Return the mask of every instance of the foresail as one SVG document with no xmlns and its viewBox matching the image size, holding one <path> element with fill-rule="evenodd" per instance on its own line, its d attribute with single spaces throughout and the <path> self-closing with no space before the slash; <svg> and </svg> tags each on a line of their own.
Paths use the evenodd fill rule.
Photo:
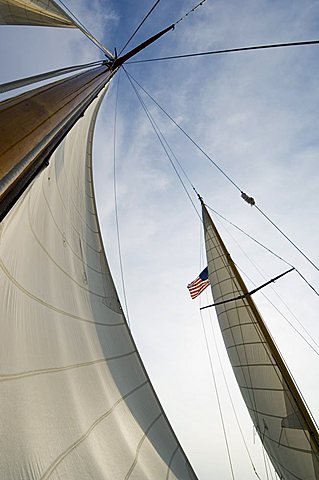
<svg viewBox="0 0 319 480">
<path fill-rule="evenodd" d="M 39 26 L 62 27 L 77 27 L 54 0 L 0 0 L 0 24 L 9 25 L 28 25 Z"/>
<path fill-rule="evenodd" d="M 301 400 L 280 358 L 274 354 L 273 341 L 251 297 L 247 294 L 246 298 L 225 303 L 216 306 L 217 316 L 229 358 L 243 397 L 260 438 L 280 478 L 287 480 L 319 480 L 319 464 L 318 433 L 305 406 L 300 404 Z M 204 205 L 203 206 L 203 217 L 209 276 L 213 297 L 215 303 L 235 298 L 248 292 L 217 231 Z"/>
<path fill-rule="evenodd" d="M 92 180 L 92 138 L 95 121 L 102 94 L 90 107 L 65 138 L 50 159 L 50 163 L 26 190 L 1 223 L 0 232 L 0 275 L 1 291 L 0 314 L 2 347 L 0 351 L 1 432 L 0 478 L 20 480 L 57 480 L 63 478 L 74 480 L 196 480 L 196 476 L 174 434 L 153 389 L 140 358 L 124 317 L 104 252 L 97 217 Z"/>
</svg>

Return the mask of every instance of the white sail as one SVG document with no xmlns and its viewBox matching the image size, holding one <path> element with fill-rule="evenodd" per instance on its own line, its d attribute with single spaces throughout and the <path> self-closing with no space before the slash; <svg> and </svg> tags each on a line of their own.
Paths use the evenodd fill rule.
<svg viewBox="0 0 319 480">
<path fill-rule="evenodd" d="M 62 27 L 77 27 L 60 7 L 52 0 L 0 0 L 0 24 L 11 25 L 28 25 L 39 26 Z"/>
<path fill-rule="evenodd" d="M 92 479 L 97 480 L 195 480 L 196 476 L 176 438 L 151 385 L 125 320 L 109 270 L 102 243 L 96 211 L 92 178 L 92 138 L 95 121 L 102 94 L 90 107 L 69 133 L 52 156 L 48 167 L 35 179 L 2 222 L 0 234 L 0 273 L 1 293 L 0 312 L 2 347 L 0 351 L 1 433 L 0 479 L 20 480 Z"/>
<path fill-rule="evenodd" d="M 215 303 L 228 301 L 216 306 L 217 316 L 229 358 L 246 405 L 263 444 L 280 478 L 287 480 L 319 480 L 318 434 L 305 407 L 300 408 L 295 389 L 289 383 L 283 371 L 280 359 L 276 357 L 271 346 L 272 340 L 251 297 L 229 301 L 248 292 L 217 231 L 205 207 L 203 205 L 203 216 L 209 276 L 213 297 Z"/>
</svg>

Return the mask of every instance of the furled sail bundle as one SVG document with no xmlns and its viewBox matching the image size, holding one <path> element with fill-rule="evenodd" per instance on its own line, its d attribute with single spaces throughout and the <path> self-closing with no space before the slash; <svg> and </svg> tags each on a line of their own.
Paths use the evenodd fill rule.
<svg viewBox="0 0 319 480">
<path fill-rule="evenodd" d="M 209 277 L 216 309 L 218 320 L 231 364 L 243 397 L 257 431 L 279 477 L 286 480 L 319 480 L 319 463 L 318 432 L 310 414 L 302 400 L 298 391 L 242 279 L 203 203 L 203 217 Z M 245 298 L 238 299 L 243 294 Z"/>
<path fill-rule="evenodd" d="M 23 480 L 91 479 L 98 480 L 195 480 L 196 476 L 175 436 L 149 380 L 125 320 L 105 256 L 97 217 L 92 180 L 92 140 L 95 121 L 101 100 L 107 89 L 108 84 L 70 131 L 50 158 L 49 166 L 37 175 L 2 221 L 0 229 L 0 275 L 1 291 L 0 314 L 2 346 L 0 353 L 1 436 L 0 479 Z"/>
<path fill-rule="evenodd" d="M 71 19 L 54 0 L 0 0 L 0 24 L 9 25 L 28 25 L 39 26 L 62 27 L 76 27 L 76 26 Z"/>
</svg>

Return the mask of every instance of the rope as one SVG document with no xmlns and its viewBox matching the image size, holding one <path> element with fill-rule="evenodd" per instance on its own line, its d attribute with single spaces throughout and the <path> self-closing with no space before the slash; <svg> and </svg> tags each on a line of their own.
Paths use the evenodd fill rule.
<svg viewBox="0 0 319 480">
<path fill-rule="evenodd" d="M 139 60 L 127 62 L 131 64 L 135 63 L 145 63 L 150 62 L 167 60 L 183 58 L 195 57 L 212 55 L 230 53 L 234 52 L 249 51 L 271 49 L 287 47 L 298 46 L 314 45 L 319 44 L 319 40 L 311 40 L 309 41 L 301 41 L 284 43 L 276 44 L 272 44 L 253 46 L 226 49 L 210 51 L 178 55 L 162 57 L 147 59 L 143 60 Z"/>
<path fill-rule="evenodd" d="M 224 420 L 222 411 L 220 399 L 218 391 L 217 386 L 212 360 L 210 351 L 205 327 L 203 317 L 201 312 L 201 322 L 204 334 L 205 342 L 208 355 L 213 383 L 216 396 L 220 415 L 222 426 L 225 441 L 228 458 L 229 463 L 231 472 L 232 479 L 235 480 L 234 472 L 231 458 L 229 446 L 227 436 Z"/>
<path fill-rule="evenodd" d="M 141 89 L 157 106 L 174 124 L 202 153 L 227 179 L 235 186 L 240 193 L 243 190 L 231 179 L 213 159 L 203 150 L 200 146 L 171 116 L 151 95 L 150 93 L 146 91 L 138 81 L 128 72 L 127 72 L 129 76 Z"/>
<path fill-rule="evenodd" d="M 112 54 L 96 39 L 84 25 L 69 8 L 62 0 L 59 0 L 60 4 L 67 10 L 72 17 L 71 19 L 77 26 L 87 37 L 90 40 L 106 55 L 108 59 L 112 60 L 113 58 Z"/>
<path fill-rule="evenodd" d="M 274 251 L 267 247 L 259 241 L 257 240 L 242 229 L 232 222 L 215 210 L 206 204 L 204 205 L 215 214 L 231 225 L 250 239 L 270 253 L 274 256 L 282 261 L 289 266 L 293 267 L 293 265 L 274 252 Z M 295 266 L 295 270 L 305 283 L 312 289 L 315 294 L 319 297 L 319 293 L 310 283 L 300 272 Z"/>
<path fill-rule="evenodd" d="M 116 221 L 117 241 L 119 257 L 120 271 L 121 275 L 121 279 L 123 294 L 128 325 L 131 329 L 130 323 L 128 307 L 125 285 L 124 276 L 122 257 L 119 227 L 119 221 L 117 201 L 117 195 L 116 172 L 116 141 L 117 119 L 118 99 L 119 95 L 120 75 L 119 75 L 117 85 L 116 97 L 115 104 L 114 121 L 113 148 L 113 183 L 114 194 L 115 214 Z"/>
<path fill-rule="evenodd" d="M 255 466 L 251 455 L 240 424 L 239 419 L 237 415 L 235 407 L 230 391 L 221 359 L 220 354 L 218 347 L 212 320 L 211 311 L 209 311 L 210 323 L 213 338 L 216 352 L 218 357 L 219 364 L 223 377 L 226 388 L 236 422 L 243 442 L 251 464 L 254 472 L 258 479 L 261 480 L 260 476 L 259 476 Z"/>
<path fill-rule="evenodd" d="M 284 236 L 304 258 L 318 271 L 319 271 L 319 267 L 299 248 L 280 228 L 260 209 L 256 204 L 255 206 L 256 208 L 269 222 Z"/>
<path fill-rule="evenodd" d="M 152 12 L 156 7 L 160 1 L 161 0 L 157 0 L 153 6 L 146 15 L 135 30 L 130 37 L 126 43 L 121 50 L 119 54 L 119 57 L 121 54 L 130 42 L 141 27 Z"/>
<path fill-rule="evenodd" d="M 290 263 L 277 254 L 269 248 L 253 237 L 238 226 L 229 220 L 211 207 L 209 206 L 205 203 L 205 205 L 208 209 L 228 223 L 246 236 L 264 249 L 282 261 L 286 264 L 291 267 L 294 267 Z"/>
<path fill-rule="evenodd" d="M 266 475 L 267 480 L 269 480 L 269 478 L 267 466 L 266 460 L 265 451 L 263 444 L 263 442 L 261 446 L 262 450 L 264 464 Z"/>
<path fill-rule="evenodd" d="M 169 154 L 168 149 L 171 151 L 180 166 L 180 164 L 175 155 L 172 151 L 167 142 L 164 136 L 146 106 L 129 76 L 128 73 L 124 67 L 123 68 L 132 87 L 139 101 L 151 124 L 157 137 L 161 144 L 168 158 L 170 163 L 182 185 L 196 213 L 202 222 L 201 216 L 197 209 L 195 204 L 188 191 L 184 183 Z M 166 142 L 167 148 L 165 145 Z"/>
<path fill-rule="evenodd" d="M 132 75 L 127 72 L 129 76 L 141 89 L 157 106 L 174 124 L 199 150 L 215 167 L 238 191 L 239 191 L 242 195 L 243 191 L 235 182 L 200 146 L 171 116 L 141 85 Z M 319 268 L 294 242 L 264 213 L 264 212 L 254 203 L 254 207 L 280 232 L 289 242 L 318 272 Z M 316 290 L 312 287 L 311 287 L 314 291 Z"/>
</svg>

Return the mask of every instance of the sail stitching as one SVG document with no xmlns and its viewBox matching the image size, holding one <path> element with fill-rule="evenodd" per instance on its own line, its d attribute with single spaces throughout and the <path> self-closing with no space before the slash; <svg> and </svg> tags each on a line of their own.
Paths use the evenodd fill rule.
<svg viewBox="0 0 319 480">
<path fill-rule="evenodd" d="M 138 460 L 139 452 L 142 447 L 144 441 L 147 437 L 149 432 L 157 421 L 162 417 L 162 412 L 160 412 L 160 414 L 154 419 L 146 430 L 137 446 L 136 450 L 136 454 L 133 462 L 131 466 L 124 479 L 124 480 L 128 480 L 137 464 Z"/>
<path fill-rule="evenodd" d="M 50 206 L 48 202 L 48 200 L 45 194 L 43 182 L 42 183 L 42 190 L 43 196 L 51 217 L 54 223 L 54 224 L 61 235 L 62 236 L 63 236 L 63 232 L 56 221 Z M 65 241 L 74 255 L 80 260 L 82 260 L 81 258 L 76 252 L 73 248 L 71 244 L 65 236 Z M 90 269 L 95 272 L 99 274 L 102 274 L 101 270 L 96 269 L 90 265 L 83 259 L 83 263 Z M 75 230 L 78 234 L 80 237 L 80 234 Z M 43 174 L 43 181 L 44 179 L 45 178 Z M 84 239 L 83 241 L 86 243 Z"/>
<path fill-rule="evenodd" d="M 0 267 L 12 283 L 23 293 L 38 303 L 46 307 L 51 310 L 76 320 L 95 325 L 98 325 L 106 327 L 114 327 L 126 325 L 124 321 L 117 323 L 112 323 L 106 324 L 108 323 L 98 322 L 85 318 L 79 316 L 63 310 L 53 305 L 52 305 L 38 297 L 29 291 L 20 284 L 9 271 L 6 267 L 1 258 L 0 259 Z"/>
<path fill-rule="evenodd" d="M 56 188 L 59 194 L 59 195 L 61 202 L 62 205 L 67 215 L 74 230 L 80 235 L 79 231 L 77 229 L 74 225 L 70 216 L 70 213 L 66 207 L 66 206 L 63 200 L 60 188 L 59 189 L 58 179 L 56 182 Z M 94 251 L 94 252 L 99 253 L 99 251 L 94 248 L 91 244 L 86 241 L 85 240 L 86 245 Z M 87 223 L 80 217 L 82 222 L 84 223 L 86 227 L 88 227 Z M 99 233 L 97 232 L 93 231 L 91 232 L 94 233 Z"/>
<path fill-rule="evenodd" d="M 74 209 L 81 219 L 82 221 L 86 226 L 92 233 L 97 234 L 99 233 L 98 230 L 93 229 L 86 221 L 86 220 L 82 215 L 76 205 L 74 201 L 72 196 L 69 197 L 73 205 Z M 68 187 L 71 184 L 67 175 L 66 170 L 68 169 L 64 168 L 63 170 L 64 174 L 65 182 Z M 79 189 L 79 185 L 77 185 L 75 191 L 78 191 Z M 91 188 L 91 183 L 87 178 L 87 181 Z M 79 179 L 79 174 L 77 177 L 78 181 Z M 94 216 L 95 218 L 95 213 Z"/>
<path fill-rule="evenodd" d="M 61 192 L 58 183 L 58 179 L 55 183 L 57 191 L 59 195 L 61 202 L 62 205 L 70 221 L 70 223 L 73 229 L 80 235 L 80 233 L 75 226 L 72 221 L 69 213 L 63 200 Z M 94 251 L 94 252 L 99 253 L 99 250 L 96 249 L 89 243 L 84 239 L 83 239 L 87 246 Z"/>
<path fill-rule="evenodd" d="M 35 232 L 32 225 L 30 206 L 31 200 L 31 192 L 29 193 L 28 202 L 28 217 L 30 230 L 38 244 L 42 249 L 53 264 L 55 264 L 58 269 L 79 287 L 87 292 L 100 298 L 104 298 L 105 295 L 94 292 L 85 287 L 84 285 L 80 283 L 75 279 L 57 263 L 42 243 Z M 83 262 L 81 262 L 82 264 L 83 266 Z"/>
<path fill-rule="evenodd" d="M 137 351 L 133 350 L 129 352 L 119 355 L 109 357 L 105 357 L 100 359 L 89 361 L 77 364 L 73 364 L 59 367 L 52 367 L 34 370 L 27 371 L 18 373 L 6 374 L 0 374 L 0 382 L 3 382 L 36 376 L 46 374 L 63 372 L 69 370 L 76 369 L 93 365 L 105 363 L 132 355 Z"/>
<path fill-rule="evenodd" d="M 89 428 L 77 441 L 72 444 L 63 452 L 57 457 L 53 463 L 49 466 L 45 472 L 41 477 L 40 480 L 47 480 L 51 476 L 53 472 L 66 457 L 74 450 L 84 441 L 85 441 L 95 428 L 104 420 L 111 415 L 119 404 L 120 404 L 131 395 L 149 383 L 147 380 L 141 384 L 136 387 L 116 401 L 110 409 L 97 419 L 95 421 Z"/>
<path fill-rule="evenodd" d="M 224 250 L 222 250 L 220 245 L 216 245 L 216 247 L 212 248 L 210 254 L 214 249 L 219 255 L 217 258 L 221 260 L 224 265 L 229 276 L 232 280 L 232 272 L 230 268 L 230 265 L 226 262 L 225 255 L 219 252 Z M 206 229 L 206 233 L 210 238 L 212 242 L 215 242 L 216 236 L 212 230 L 209 226 Z M 242 373 L 246 383 L 252 385 L 252 381 L 249 369 L 248 370 L 249 383 L 246 378 L 246 372 L 242 369 Z M 256 406 L 255 396 L 253 390 L 249 390 L 249 395 L 251 402 Z M 224 311 L 223 312 L 226 316 L 229 327 L 231 324 L 226 305 L 223 305 Z M 235 307 L 234 310 L 237 316 L 239 328 L 240 328 L 240 320 L 238 311 Z M 230 329 L 231 336 L 234 344 L 236 343 L 232 329 Z M 239 351 L 236 349 L 237 356 L 239 361 L 240 361 Z M 212 254 L 212 260 L 215 266 L 215 258 Z M 216 272 L 217 281 L 219 279 L 219 272 Z M 209 252 L 209 248 L 208 250 L 207 254 Z M 233 285 L 233 282 L 230 283 Z M 220 287 L 219 289 L 221 294 Z"/>
</svg>

